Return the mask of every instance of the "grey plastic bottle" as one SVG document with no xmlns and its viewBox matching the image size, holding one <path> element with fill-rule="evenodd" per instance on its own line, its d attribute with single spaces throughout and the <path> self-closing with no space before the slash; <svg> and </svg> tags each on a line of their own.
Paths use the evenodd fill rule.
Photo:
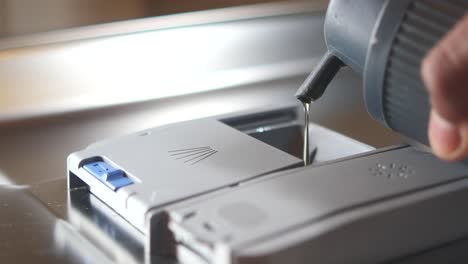
<svg viewBox="0 0 468 264">
<path fill-rule="evenodd" d="M 420 68 L 422 60 L 429 51 L 454 25 L 468 11 L 468 0 L 332 0 L 327 11 L 325 23 L 325 39 L 328 50 L 318 67 L 308 77 L 296 94 L 299 100 L 306 102 L 314 101 L 321 96 L 329 83 L 342 66 L 348 66 L 362 76 L 364 84 L 364 94 L 367 110 L 372 117 L 395 131 L 408 138 L 424 144 L 428 146 L 427 125 L 430 108 L 429 99 L 420 75 Z"/>
</svg>

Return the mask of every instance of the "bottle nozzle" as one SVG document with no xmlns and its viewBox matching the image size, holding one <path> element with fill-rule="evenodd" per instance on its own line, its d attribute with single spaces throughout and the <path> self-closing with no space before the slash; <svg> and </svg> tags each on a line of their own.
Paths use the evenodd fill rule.
<svg viewBox="0 0 468 264">
<path fill-rule="evenodd" d="M 345 66 L 343 62 L 337 57 L 331 53 L 327 52 L 313 71 L 309 75 L 303 83 L 298 90 L 295 95 L 299 100 L 305 103 L 309 103 L 316 100 L 321 97 L 327 87 L 337 73 L 341 67 Z"/>
</svg>

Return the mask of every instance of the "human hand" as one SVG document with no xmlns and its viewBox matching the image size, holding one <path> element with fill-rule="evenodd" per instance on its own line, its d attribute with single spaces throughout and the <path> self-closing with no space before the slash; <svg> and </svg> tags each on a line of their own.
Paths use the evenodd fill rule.
<svg viewBox="0 0 468 264">
<path fill-rule="evenodd" d="M 430 117 L 428 133 L 429 139 L 433 152 L 442 159 L 453 161 L 468 158 L 468 13 L 454 27 L 429 53 L 423 61 L 421 71 L 424 82 L 430 95 L 432 107 Z"/>
</svg>

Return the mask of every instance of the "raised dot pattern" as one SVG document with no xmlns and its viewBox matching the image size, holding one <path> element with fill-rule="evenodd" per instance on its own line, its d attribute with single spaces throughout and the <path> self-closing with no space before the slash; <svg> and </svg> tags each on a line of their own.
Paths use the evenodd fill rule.
<svg viewBox="0 0 468 264">
<path fill-rule="evenodd" d="M 408 178 L 415 173 L 414 169 L 410 168 L 408 165 L 391 162 L 393 163 L 386 164 L 382 163 L 378 163 L 373 167 L 369 169 L 373 176 L 380 177 L 385 177 L 391 179 L 395 179 L 399 178 L 402 179 L 406 179 Z"/>
</svg>

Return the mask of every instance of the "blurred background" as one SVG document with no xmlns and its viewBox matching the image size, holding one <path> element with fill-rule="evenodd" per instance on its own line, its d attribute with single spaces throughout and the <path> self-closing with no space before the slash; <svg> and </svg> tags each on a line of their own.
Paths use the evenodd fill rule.
<svg viewBox="0 0 468 264">
<path fill-rule="evenodd" d="M 150 17 L 195 11 L 229 7 L 250 4 L 273 2 L 277 2 L 281 0 L 199 0 L 195 1 L 185 0 L 134 0 L 130 1 L 126 0 L 38 0 L 34 1 L 26 0 L 0 0 L 0 37 L 5 37 L 42 32 L 53 30 L 112 22 L 146 17 Z"/>
<path fill-rule="evenodd" d="M 275 33 L 271 25 L 256 23 L 245 30 L 246 23 L 229 23 L 234 21 L 245 20 L 290 13 L 303 13 L 326 10 L 326 1 L 293 1 L 237 0 L 220 1 L 206 0 L 199 1 L 141 0 L 130 1 L 88 0 L 0 0 L 0 84 L 2 91 L 0 99 L 0 120 L 5 120 L 86 109 L 197 92 L 234 85 L 228 80 L 213 84 L 213 76 L 230 75 L 227 70 L 236 71 L 251 67 L 271 65 L 272 50 L 263 50 L 259 41 L 271 41 Z M 274 49 L 285 53 L 280 60 L 310 59 L 301 54 L 290 56 L 291 52 L 279 46 Z M 254 38 L 253 32 L 261 32 L 263 39 Z M 276 23 L 280 28 L 275 31 L 285 30 L 284 25 Z M 241 58 L 240 52 L 250 57 Z M 228 23 L 223 28 L 218 23 Z M 181 75 L 187 80 L 181 83 Z M 298 41 L 291 39 L 290 44 Z M 196 25 L 200 28 L 189 28 Z"/>
</svg>

